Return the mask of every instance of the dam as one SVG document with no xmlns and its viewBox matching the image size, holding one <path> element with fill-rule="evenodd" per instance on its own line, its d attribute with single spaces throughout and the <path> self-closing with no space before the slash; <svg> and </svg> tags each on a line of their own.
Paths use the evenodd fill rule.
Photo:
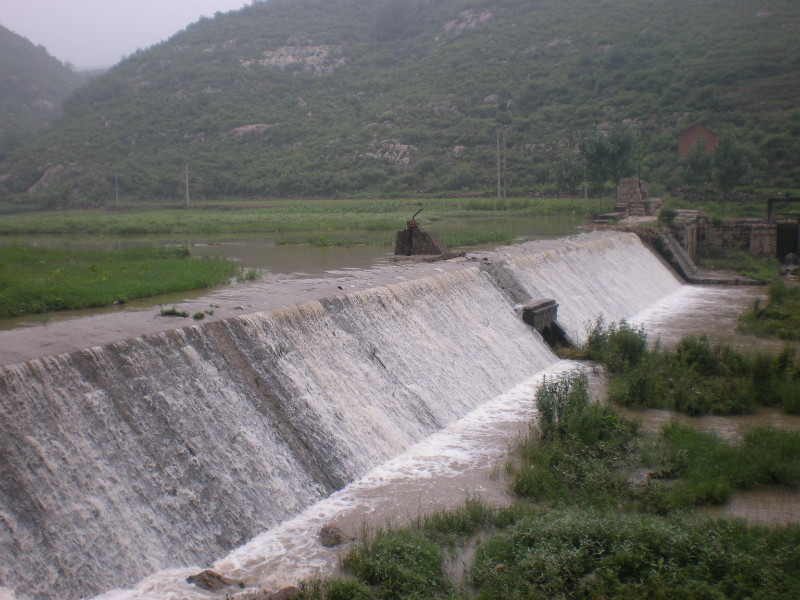
<svg viewBox="0 0 800 600">
<path fill-rule="evenodd" d="M 132 586 L 155 571 L 210 564 L 267 531 L 286 523 L 409 449 L 513 391 L 533 376 L 557 368 L 559 361 L 539 333 L 519 319 L 515 301 L 482 264 L 489 261 L 530 298 L 553 298 L 558 304 L 558 324 L 575 345 L 585 340 L 589 324 L 601 316 L 608 322 L 631 317 L 680 289 L 683 282 L 632 233 L 603 232 L 504 249 L 428 271 L 424 276 L 182 328 L 155 332 L 56 354 L 0 366 L 0 590 L 20 598 L 85 598 Z"/>
</svg>

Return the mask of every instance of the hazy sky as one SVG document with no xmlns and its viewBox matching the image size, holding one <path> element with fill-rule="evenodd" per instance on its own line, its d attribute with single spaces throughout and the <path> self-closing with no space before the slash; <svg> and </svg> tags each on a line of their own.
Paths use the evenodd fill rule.
<svg viewBox="0 0 800 600">
<path fill-rule="evenodd" d="M 169 37 L 204 15 L 210 17 L 216 12 L 228 12 L 249 4 L 250 0 L 0 0 L 0 24 L 38 45 L 46 47 L 50 54 L 63 62 L 69 62 L 80 68 L 111 65 L 140 48 L 144 49 Z"/>
</svg>

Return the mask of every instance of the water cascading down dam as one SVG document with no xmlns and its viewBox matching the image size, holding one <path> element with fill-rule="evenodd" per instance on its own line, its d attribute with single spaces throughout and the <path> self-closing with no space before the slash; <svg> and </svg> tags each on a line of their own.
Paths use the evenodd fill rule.
<svg viewBox="0 0 800 600">
<path fill-rule="evenodd" d="M 155 570 L 195 564 L 204 565 L 333 492 L 557 360 L 540 335 L 521 321 L 513 306 L 517 303 L 487 270 L 467 261 L 462 269 L 331 298 L 0 367 L 0 586 L 23 598 L 80 598 L 131 585 Z M 561 240 L 548 246 L 524 245 L 507 254 L 498 251 L 491 260 L 529 297 L 556 299 L 560 326 L 573 343 L 584 341 L 588 324 L 602 315 L 608 322 L 629 317 L 679 288 L 682 282 L 632 234 L 597 233 Z"/>
</svg>

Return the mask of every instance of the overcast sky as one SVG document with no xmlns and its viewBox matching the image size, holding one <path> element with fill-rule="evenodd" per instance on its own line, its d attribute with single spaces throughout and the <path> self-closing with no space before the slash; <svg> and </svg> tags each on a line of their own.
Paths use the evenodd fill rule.
<svg viewBox="0 0 800 600">
<path fill-rule="evenodd" d="M 228 12 L 250 4 L 250 0 L 0 0 L 0 24 L 38 45 L 46 47 L 50 54 L 63 62 L 69 62 L 79 68 L 109 66 L 118 62 L 123 57 L 162 41 L 204 16 L 212 17 L 215 12 Z"/>
</svg>

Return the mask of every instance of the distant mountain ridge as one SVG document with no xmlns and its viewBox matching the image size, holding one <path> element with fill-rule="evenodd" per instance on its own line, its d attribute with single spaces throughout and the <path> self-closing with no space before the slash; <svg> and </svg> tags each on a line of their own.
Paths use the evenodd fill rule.
<svg viewBox="0 0 800 600">
<path fill-rule="evenodd" d="M 0 25 L 0 157 L 29 141 L 52 124 L 60 113 L 60 103 L 86 79 L 50 55 L 43 47 L 37 47 L 25 38 Z"/>
<path fill-rule="evenodd" d="M 636 129 L 642 141 L 641 176 L 666 185 L 674 179 L 678 131 L 694 122 L 737 133 L 754 164 L 752 186 L 800 186 L 800 4 L 792 0 L 672 0 L 608 0 L 602 3 L 572 0 L 272 0 L 198 22 L 162 44 L 132 56 L 78 90 L 64 105 L 64 116 L 53 129 L 0 164 L 0 197 L 5 203 L 48 206 L 105 203 L 113 197 L 116 181 L 126 201 L 181 198 L 187 165 L 194 197 L 325 195 L 365 193 L 430 193 L 490 189 L 494 186 L 498 125 L 506 132 L 508 180 L 512 190 L 523 191 L 549 184 L 551 165 L 583 132 L 617 123 Z"/>
</svg>

